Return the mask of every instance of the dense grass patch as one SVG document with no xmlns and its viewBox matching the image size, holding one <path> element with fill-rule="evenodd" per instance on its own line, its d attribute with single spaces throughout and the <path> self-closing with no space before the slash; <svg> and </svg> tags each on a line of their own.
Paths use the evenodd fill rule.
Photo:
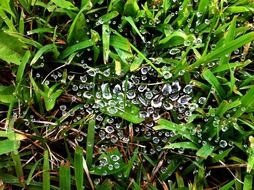
<svg viewBox="0 0 254 190">
<path fill-rule="evenodd" d="M 193 190 L 211 189 L 232 190 L 251 190 L 253 186 L 254 146 L 254 126 L 253 122 L 254 100 L 253 41 L 254 38 L 253 23 L 254 2 L 250 0 L 182 0 L 151 0 L 147 1 L 125 0 L 44 0 L 0 0 L 0 165 L 0 189 L 65 189 L 106 189 Z"/>
</svg>

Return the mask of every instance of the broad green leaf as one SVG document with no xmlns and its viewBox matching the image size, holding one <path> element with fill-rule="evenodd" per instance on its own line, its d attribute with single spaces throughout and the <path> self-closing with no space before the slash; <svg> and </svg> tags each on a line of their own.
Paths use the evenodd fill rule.
<svg viewBox="0 0 254 190">
<path fill-rule="evenodd" d="M 13 94 L 15 89 L 14 86 L 0 86 L 0 102 L 8 104 L 16 100 L 15 96 Z"/>
<path fill-rule="evenodd" d="M 10 5 L 10 0 L 1 0 L 0 3 L 1 9 L 2 9 L 8 13 L 15 19 L 16 19 L 16 15 L 14 14 Z"/>
<path fill-rule="evenodd" d="M 85 15 L 84 17 L 84 12 L 90 9 L 91 7 L 90 1 L 85 1 L 87 2 L 82 8 L 76 16 L 70 27 L 70 28 L 68 31 L 67 38 L 67 42 L 70 44 L 74 44 L 77 42 L 83 41 L 87 39 L 88 38 L 87 33 L 88 29 L 86 24 Z"/>
<path fill-rule="evenodd" d="M 73 5 L 70 1 L 64 0 L 50 0 L 57 5 L 59 7 L 64 9 L 77 11 L 79 9 Z"/>
<path fill-rule="evenodd" d="M 168 179 L 175 171 L 181 163 L 181 162 L 176 159 L 172 159 L 172 160 L 166 168 L 166 171 L 165 172 L 160 174 L 159 178 L 164 181 Z"/>
<path fill-rule="evenodd" d="M 127 106 L 126 105 L 125 110 L 118 110 L 115 114 L 111 114 L 107 111 L 104 111 L 106 114 L 114 116 L 119 117 L 127 121 L 131 122 L 135 124 L 142 123 L 140 122 L 144 121 L 144 119 L 139 117 L 139 108 L 135 107 L 137 106 L 131 105 L 132 106 Z"/>
<path fill-rule="evenodd" d="M 6 61 L 8 63 L 13 63 L 18 65 L 21 63 L 21 59 L 22 59 L 25 53 L 25 49 L 24 48 L 26 47 L 25 44 L 20 41 L 19 38 L 11 36 L 6 33 L 2 31 L 0 31 L 0 60 Z"/>
<path fill-rule="evenodd" d="M 19 147 L 20 143 L 19 145 L 19 141 L 17 141 L 6 139 L 8 140 L 4 140 L 0 141 L 0 155 L 9 153 L 15 151 L 17 151 Z"/>
<path fill-rule="evenodd" d="M 105 166 L 99 167 L 93 166 L 90 171 L 91 174 L 102 176 L 103 175 L 109 175 L 116 174 L 122 171 L 126 168 L 126 164 L 124 162 L 120 152 L 118 149 L 119 148 L 112 148 L 111 150 L 106 152 L 107 153 L 103 153 L 99 156 L 98 160 L 106 160 L 107 164 Z M 113 168 L 109 168 L 109 165 L 113 166 L 111 167 Z M 117 167 L 114 167 L 116 164 L 117 161 Z"/>
<path fill-rule="evenodd" d="M 139 10 L 139 6 L 138 5 L 137 0 L 127 0 L 124 6 L 124 12 L 123 14 L 127 16 L 130 16 L 135 17 L 137 14 Z"/>
</svg>

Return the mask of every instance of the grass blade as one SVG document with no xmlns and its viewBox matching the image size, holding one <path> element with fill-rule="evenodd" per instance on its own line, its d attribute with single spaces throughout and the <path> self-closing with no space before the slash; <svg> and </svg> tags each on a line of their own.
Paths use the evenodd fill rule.
<svg viewBox="0 0 254 190">
<path fill-rule="evenodd" d="M 93 156 L 94 139 L 95 131 L 95 120 L 90 120 L 88 126 L 87 140 L 86 149 L 86 160 L 88 168 L 90 168 L 92 164 Z"/>
<path fill-rule="evenodd" d="M 207 80 L 215 90 L 217 93 L 217 94 L 221 100 L 226 97 L 226 94 L 224 90 L 220 84 L 220 83 L 213 73 L 208 69 L 205 69 L 202 74 L 205 80 Z"/>
<path fill-rule="evenodd" d="M 60 166 L 59 177 L 60 189 L 65 190 L 71 190 L 71 178 L 70 167 L 70 163 L 68 160 L 66 163 L 62 162 Z"/>
<path fill-rule="evenodd" d="M 40 58 L 43 54 L 50 52 L 53 52 L 56 59 L 58 57 L 60 53 L 59 53 L 55 44 L 49 44 L 47 45 L 46 45 L 39 49 L 34 56 L 30 64 L 31 65 L 35 64 Z"/>
<path fill-rule="evenodd" d="M 79 190 L 83 190 L 84 188 L 83 183 L 84 179 L 83 164 L 83 149 L 80 147 L 76 147 L 74 158 L 74 169 L 75 177 L 76 189 Z"/>
<path fill-rule="evenodd" d="M 43 176 L 42 174 L 43 180 L 43 190 L 50 190 L 50 172 L 49 157 L 49 153 L 46 149 L 44 152 L 43 161 Z"/>
<path fill-rule="evenodd" d="M 251 32 L 241 36 L 234 40 L 224 44 L 216 49 L 210 53 L 204 56 L 203 56 L 194 63 L 189 66 L 188 70 L 192 70 L 195 68 L 200 66 L 201 64 L 210 62 L 211 61 L 219 58 L 225 55 L 226 54 L 230 53 L 235 50 L 252 41 L 253 41 L 254 37 L 254 32 Z"/>
<path fill-rule="evenodd" d="M 103 24 L 102 27 L 102 34 L 103 50 L 103 57 L 104 63 L 105 65 L 108 61 L 109 55 L 110 49 L 109 51 L 110 41 L 110 30 L 109 25 L 105 24 Z"/>
<path fill-rule="evenodd" d="M 63 59 L 67 58 L 68 56 L 77 51 L 90 47 L 94 45 L 94 42 L 90 39 L 89 39 L 74 45 L 68 47 L 62 52 L 61 57 Z"/>
</svg>

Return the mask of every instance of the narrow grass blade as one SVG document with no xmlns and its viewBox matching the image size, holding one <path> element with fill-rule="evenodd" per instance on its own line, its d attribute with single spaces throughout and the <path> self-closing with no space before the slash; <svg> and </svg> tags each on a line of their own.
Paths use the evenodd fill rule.
<svg viewBox="0 0 254 190">
<path fill-rule="evenodd" d="M 253 188 L 253 174 L 247 174 L 249 173 L 245 174 L 244 181 L 243 190 L 252 190 Z"/>
<path fill-rule="evenodd" d="M 205 80 L 207 80 L 215 90 L 216 91 L 218 96 L 219 96 L 221 100 L 226 97 L 226 94 L 224 90 L 220 84 L 220 83 L 213 73 L 208 69 L 205 69 L 202 73 L 203 76 Z"/>
<path fill-rule="evenodd" d="M 181 163 L 182 162 L 180 162 L 175 159 L 174 158 L 166 168 L 166 171 L 165 172 L 160 174 L 159 178 L 163 181 L 167 180 L 175 171 Z"/>
<path fill-rule="evenodd" d="M 200 157 L 206 159 L 210 154 L 211 156 L 212 151 L 213 153 L 214 147 L 208 144 L 207 144 L 203 146 L 197 151 L 196 155 Z"/>
<path fill-rule="evenodd" d="M 197 145 L 191 142 L 178 142 L 176 143 L 172 143 L 168 145 L 167 145 L 163 148 L 168 149 L 182 148 L 185 149 L 198 150 L 198 149 Z"/>
<path fill-rule="evenodd" d="M 108 61 L 109 55 L 110 49 L 109 51 L 110 41 L 110 29 L 108 24 L 104 24 L 103 26 L 102 24 L 102 34 L 103 50 L 103 57 L 104 63 L 105 65 Z"/>
<path fill-rule="evenodd" d="M 70 167 L 70 163 L 68 160 L 66 163 L 62 162 L 60 166 L 59 177 L 60 189 L 65 190 L 71 190 L 71 176 Z"/>
<path fill-rule="evenodd" d="M 129 16 L 124 18 L 132 27 L 135 32 L 139 35 L 143 42 L 145 42 L 144 36 L 141 34 L 134 21 L 132 17 Z"/>
<path fill-rule="evenodd" d="M 86 160 L 88 168 L 90 168 L 92 164 L 93 156 L 94 139 L 95 131 L 95 119 L 94 121 L 93 119 L 89 121 L 88 128 L 87 138 L 86 151 Z"/>
<path fill-rule="evenodd" d="M 217 59 L 221 57 L 226 54 L 230 53 L 236 49 L 237 49 L 250 42 L 253 41 L 254 37 L 254 32 L 251 32 L 241 36 L 234 40 L 224 44 L 216 49 L 210 53 L 204 56 L 203 56 L 194 63 L 189 66 L 188 70 L 191 70 L 195 68 L 200 66 L 203 63 L 207 63 L 215 59 Z"/>
<path fill-rule="evenodd" d="M 111 20 L 119 15 L 120 14 L 116 11 L 111 11 L 113 12 L 110 12 L 100 17 L 99 20 L 98 24 L 103 23 L 101 24 L 106 24 L 107 23 Z"/>
<path fill-rule="evenodd" d="M 12 151 L 11 155 L 15 168 L 16 174 L 19 179 L 21 185 L 24 186 L 24 174 L 22 165 L 19 152 L 17 151 L 13 152 Z"/>
<path fill-rule="evenodd" d="M 86 40 L 82 42 L 76 44 L 68 47 L 62 52 L 61 57 L 63 59 L 67 58 L 69 56 L 73 53 L 80 50 L 90 47 L 94 45 L 94 42 L 90 39 L 88 40 Z"/>
<path fill-rule="evenodd" d="M 124 172 L 124 176 L 125 178 L 129 178 L 130 174 L 133 164 L 138 158 L 138 149 L 137 147 L 134 151 L 134 153 L 132 157 L 128 162 L 128 163 Z"/>
<path fill-rule="evenodd" d="M 53 52 L 55 57 L 57 58 L 58 57 L 60 53 L 59 53 L 55 44 L 49 44 L 47 45 L 46 45 L 39 49 L 34 56 L 30 64 L 31 65 L 35 64 L 40 58 L 43 54 L 50 52 Z"/>
<path fill-rule="evenodd" d="M 230 103 L 224 100 L 225 101 L 222 101 L 218 108 L 216 112 L 216 116 L 217 115 L 221 117 L 229 110 L 237 107 L 240 105 L 241 105 L 241 101 L 240 100 L 236 100 L 232 102 L 230 102 Z"/>
<path fill-rule="evenodd" d="M 84 189 L 83 182 L 84 184 L 84 180 L 83 163 L 83 149 L 80 147 L 76 147 L 74 158 L 74 167 L 75 179 L 76 189 L 78 190 L 82 190 Z"/>
<path fill-rule="evenodd" d="M 26 185 L 30 185 L 31 182 L 33 178 L 34 173 L 37 168 L 37 167 L 41 161 L 42 159 L 39 160 L 34 163 L 36 164 L 33 164 L 33 165 L 30 170 L 30 171 L 26 180 Z"/>
<path fill-rule="evenodd" d="M 248 111 L 248 109 L 252 108 L 254 104 L 254 87 L 252 87 L 245 95 L 241 97 L 240 102 L 241 100 L 241 106 L 234 115 L 236 117 L 237 117 L 241 116 L 244 112 Z"/>
<path fill-rule="evenodd" d="M 197 139 L 192 135 L 191 135 L 189 130 L 191 129 L 191 124 L 187 124 L 185 125 L 181 124 L 177 124 L 172 122 L 165 119 L 160 119 L 158 122 L 159 125 L 156 126 L 152 129 L 159 130 L 163 130 L 161 129 L 173 131 L 177 134 L 181 135 L 187 139 L 188 139 L 195 143 Z"/>
<path fill-rule="evenodd" d="M 19 66 L 16 77 L 16 82 L 19 84 L 21 81 L 23 77 L 26 66 L 31 55 L 30 51 L 27 51 L 21 61 L 21 64 Z"/>
<path fill-rule="evenodd" d="M 131 48 L 129 40 L 123 37 L 115 35 L 111 35 L 110 40 L 110 45 L 117 49 L 119 49 L 127 51 L 127 52 L 131 52 Z"/>
<path fill-rule="evenodd" d="M 231 190 L 234 184 L 235 184 L 235 180 L 231 180 L 231 181 L 221 187 L 219 190 Z"/>
<path fill-rule="evenodd" d="M 88 29 L 86 23 L 85 19 L 84 12 L 90 9 L 91 7 L 91 5 L 89 1 L 86 1 L 86 2 L 82 8 L 76 16 L 70 27 L 70 29 L 68 31 L 67 37 L 67 41 L 69 44 L 73 44 L 77 42 L 75 41 L 82 41 L 88 38 L 88 36 L 86 34 Z"/>
<path fill-rule="evenodd" d="M 232 21 L 228 29 L 225 39 L 224 43 L 228 43 L 233 40 L 234 40 L 236 32 L 236 19 L 237 17 L 235 16 Z M 227 54 L 221 57 L 220 62 L 221 66 L 222 65 L 228 64 L 231 56 L 231 53 L 230 53 L 228 54 Z"/>
<path fill-rule="evenodd" d="M 43 182 L 43 190 L 50 190 L 50 171 L 49 158 L 49 154 L 47 150 L 44 151 L 43 162 L 43 174 L 42 176 L 43 180 L 42 178 Z"/>
</svg>

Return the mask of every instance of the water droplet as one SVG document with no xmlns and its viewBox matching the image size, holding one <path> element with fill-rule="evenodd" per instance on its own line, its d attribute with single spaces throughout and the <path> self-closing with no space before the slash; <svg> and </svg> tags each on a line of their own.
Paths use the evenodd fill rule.
<svg viewBox="0 0 254 190">
<path fill-rule="evenodd" d="M 128 99 L 132 99 L 136 97 L 136 95 L 135 90 L 129 90 L 126 94 L 126 95 Z"/>
<path fill-rule="evenodd" d="M 145 98 L 147 98 L 149 100 L 153 98 L 153 93 L 150 91 L 146 91 L 145 94 Z"/>
<path fill-rule="evenodd" d="M 121 168 L 120 167 L 120 166 L 119 162 L 115 162 L 114 165 L 115 169 Z"/>
<path fill-rule="evenodd" d="M 166 84 L 162 87 L 162 91 L 161 89 L 163 95 L 166 96 L 167 96 L 172 93 L 172 88 L 170 84 Z"/>
<path fill-rule="evenodd" d="M 107 77 L 111 76 L 110 75 L 110 69 L 107 69 L 103 71 L 103 75 Z"/>
<path fill-rule="evenodd" d="M 181 52 L 180 49 L 176 48 L 173 48 L 169 50 L 169 54 L 173 55 L 177 54 Z"/>
<path fill-rule="evenodd" d="M 86 90 L 83 94 L 83 97 L 87 99 L 90 99 L 92 96 L 91 92 L 87 91 Z"/>
<path fill-rule="evenodd" d="M 65 111 L 67 108 L 67 106 L 65 105 L 60 105 L 60 107 L 59 107 L 61 111 Z"/>
<path fill-rule="evenodd" d="M 209 19 L 205 19 L 205 24 L 209 25 L 210 24 L 210 20 Z"/>
<path fill-rule="evenodd" d="M 117 155 L 112 155 L 110 156 L 112 160 L 116 162 L 117 161 L 121 158 Z"/>
<path fill-rule="evenodd" d="M 151 104 L 151 106 L 155 108 L 160 108 L 162 105 L 162 101 L 163 97 L 159 95 L 157 95 L 152 99 Z"/>
<path fill-rule="evenodd" d="M 140 92 L 144 92 L 147 88 L 147 86 L 145 85 L 140 85 L 138 88 L 139 93 Z"/>
<path fill-rule="evenodd" d="M 107 112 L 112 115 L 116 113 L 117 113 L 117 108 L 115 107 L 107 107 Z"/>
<path fill-rule="evenodd" d="M 85 75 L 81 76 L 80 75 L 80 79 L 82 83 L 85 83 L 87 80 L 87 76 Z"/>
<path fill-rule="evenodd" d="M 106 132 L 106 133 L 110 134 L 114 132 L 115 131 L 113 127 L 111 126 L 106 126 L 105 130 Z"/>
<path fill-rule="evenodd" d="M 220 140 L 219 145 L 221 148 L 225 148 L 227 146 L 227 142 L 224 140 Z"/>
<path fill-rule="evenodd" d="M 161 140 L 157 137 L 153 137 L 152 139 L 153 143 L 158 144 L 160 141 Z"/>
<path fill-rule="evenodd" d="M 186 85 L 183 90 L 184 93 L 188 94 L 192 93 L 193 90 L 192 85 Z"/>
<path fill-rule="evenodd" d="M 173 91 L 170 93 L 175 93 L 180 91 L 181 89 L 181 87 L 178 81 L 174 81 L 171 86 L 172 90 Z"/>
<path fill-rule="evenodd" d="M 116 143 L 118 141 L 118 137 L 114 135 L 112 135 L 110 139 L 110 140 L 112 143 Z"/>
<path fill-rule="evenodd" d="M 178 99 L 178 103 L 184 105 L 188 104 L 191 99 L 192 98 L 188 95 L 184 95 L 182 96 Z"/>
<path fill-rule="evenodd" d="M 86 71 L 89 76 L 93 77 L 97 74 L 95 70 L 93 69 L 89 69 Z"/>
<path fill-rule="evenodd" d="M 191 45 L 191 41 L 189 40 L 185 40 L 184 42 L 184 46 L 188 47 L 189 46 Z"/>
<path fill-rule="evenodd" d="M 165 100 L 162 105 L 164 108 L 164 109 L 168 110 L 172 110 L 173 108 L 173 106 L 169 100 Z"/>
<path fill-rule="evenodd" d="M 206 98 L 204 97 L 200 97 L 198 101 L 198 103 L 202 105 L 206 102 Z"/>
<path fill-rule="evenodd" d="M 101 85 L 102 97 L 108 100 L 111 99 L 112 99 L 112 95 L 110 91 L 109 85 L 110 84 L 106 83 Z"/>
<path fill-rule="evenodd" d="M 148 73 L 149 69 L 149 67 L 145 66 L 141 68 L 141 73 L 142 75 L 146 75 Z"/>
</svg>

